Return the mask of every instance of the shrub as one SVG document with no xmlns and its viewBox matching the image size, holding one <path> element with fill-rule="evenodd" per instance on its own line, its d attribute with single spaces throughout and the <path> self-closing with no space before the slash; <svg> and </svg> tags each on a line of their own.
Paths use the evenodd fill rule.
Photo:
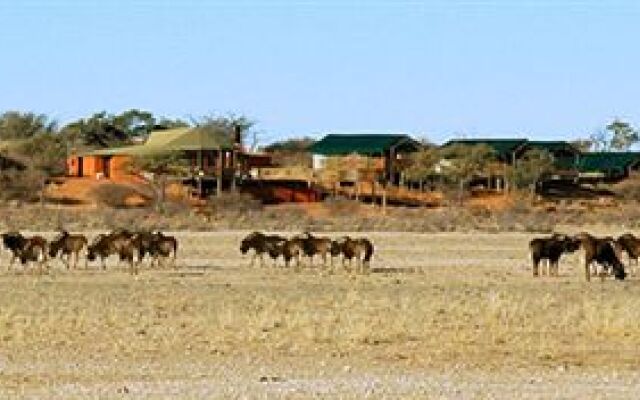
<svg viewBox="0 0 640 400">
<path fill-rule="evenodd" d="M 131 186 L 127 185 L 112 183 L 108 183 L 97 186 L 92 193 L 97 202 L 101 205 L 113 208 L 121 208 L 133 206 L 143 206 L 149 203 L 149 197 L 137 190 Z"/>
<path fill-rule="evenodd" d="M 220 214 L 232 212 L 239 213 L 237 212 L 243 213 L 252 211 L 261 210 L 263 207 L 262 203 L 251 195 L 244 193 L 228 193 L 224 192 L 219 196 L 210 197 L 207 202 L 206 206 L 212 214 Z"/>
</svg>

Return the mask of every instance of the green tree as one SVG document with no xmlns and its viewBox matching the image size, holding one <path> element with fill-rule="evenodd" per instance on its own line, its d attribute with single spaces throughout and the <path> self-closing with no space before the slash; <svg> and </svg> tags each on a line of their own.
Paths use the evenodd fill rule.
<svg viewBox="0 0 640 400">
<path fill-rule="evenodd" d="M 66 125 L 62 130 L 64 134 L 70 137 L 78 138 L 82 145 L 90 147 L 107 147 L 127 143 L 129 138 L 126 131 L 121 127 L 115 125 L 112 116 L 103 111 L 92 115 L 88 118 L 82 118 Z"/>
<path fill-rule="evenodd" d="M 192 120 L 192 124 L 196 127 L 220 134 L 227 135 L 230 140 L 234 142 L 237 141 L 241 144 L 243 143 L 246 136 L 255 124 L 255 122 L 243 115 L 237 115 L 232 113 L 225 116 L 208 115 Z"/>
<path fill-rule="evenodd" d="M 435 147 L 426 147 L 418 151 L 410 154 L 409 163 L 408 167 L 403 171 L 407 179 L 418 182 L 422 182 L 436 174 L 436 167 L 443 157 L 443 152 Z"/>
<path fill-rule="evenodd" d="M 514 178 L 516 187 L 519 188 L 529 187 L 531 190 L 531 194 L 534 194 L 537 187 L 544 176 L 554 172 L 554 161 L 553 157 L 548 151 L 541 149 L 531 149 L 526 152 L 516 161 L 516 165 L 514 171 Z"/>
<path fill-rule="evenodd" d="M 613 122 L 606 126 L 606 131 L 611 135 L 609 147 L 614 150 L 621 151 L 627 151 L 633 144 L 637 143 L 640 139 L 638 132 L 631 127 L 629 123 L 616 119 Z"/>
<path fill-rule="evenodd" d="M 588 138 L 586 139 L 582 138 L 578 138 L 571 141 L 570 144 L 579 151 L 582 152 L 586 152 L 590 151 L 593 147 L 594 145 L 593 140 Z"/>
<path fill-rule="evenodd" d="M 632 146 L 640 141 L 640 134 L 630 124 L 619 119 L 615 119 L 603 129 L 598 130 L 591 135 L 589 139 L 591 143 L 591 149 L 598 151 L 626 151 Z"/>
<path fill-rule="evenodd" d="M 294 166 L 311 166 L 312 162 L 312 156 L 310 152 L 310 147 L 316 142 L 315 139 L 307 137 L 300 138 L 292 138 L 275 142 L 265 147 L 264 150 L 271 154 L 272 162 L 276 165 L 285 167 Z"/>
<path fill-rule="evenodd" d="M 442 167 L 442 172 L 451 177 L 458 183 L 458 200 L 462 205 L 465 189 L 473 178 L 485 174 L 489 165 L 496 160 L 494 150 L 488 146 L 480 144 L 471 146 L 467 145 L 454 145 L 446 147 L 441 150 L 443 158 Z"/>
<path fill-rule="evenodd" d="M 0 140 L 27 139 L 45 133 L 54 133 L 57 129 L 57 122 L 50 120 L 45 114 L 37 114 L 30 112 L 8 111 L 0 115 Z"/>
<path fill-rule="evenodd" d="M 76 139 L 83 145 L 90 147 L 108 147 L 121 145 L 130 143 L 133 139 L 145 136 L 156 127 L 156 118 L 149 112 L 136 109 L 131 109 L 116 115 L 110 114 L 104 111 L 96 113 L 87 118 L 82 118 L 66 125 L 62 130 L 64 134 Z"/>
</svg>

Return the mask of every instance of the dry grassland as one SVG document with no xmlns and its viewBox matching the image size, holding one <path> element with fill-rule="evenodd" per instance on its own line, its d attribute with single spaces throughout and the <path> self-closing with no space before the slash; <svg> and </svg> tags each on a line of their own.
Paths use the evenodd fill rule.
<svg viewBox="0 0 640 400">
<path fill-rule="evenodd" d="M 373 265 L 376 271 L 366 276 L 351 276 L 343 272 L 328 274 L 310 270 L 301 273 L 248 267 L 248 259 L 240 257 L 237 248 L 242 232 L 229 233 L 179 233 L 182 271 L 145 271 L 136 279 L 120 271 L 63 271 L 59 264 L 43 277 L 17 272 L 6 273 L 7 253 L 3 254 L 0 281 L 0 397 L 67 398 L 267 398 L 272 397 L 401 398 L 531 398 L 637 398 L 640 360 L 640 278 L 633 276 L 627 282 L 602 281 L 584 282 L 578 254 L 563 259 L 560 278 L 532 279 L 527 258 L 528 234 L 432 234 L 378 233 L 369 235 L 378 246 Z"/>
</svg>

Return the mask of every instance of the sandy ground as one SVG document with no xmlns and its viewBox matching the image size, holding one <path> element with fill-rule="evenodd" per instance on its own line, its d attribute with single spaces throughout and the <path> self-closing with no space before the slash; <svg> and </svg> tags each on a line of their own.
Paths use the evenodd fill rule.
<svg viewBox="0 0 640 400">
<path fill-rule="evenodd" d="M 528 234 L 425 234 L 383 233 L 367 234 L 377 246 L 373 274 L 354 276 L 337 267 L 333 273 L 309 268 L 298 274 L 282 269 L 250 267 L 236 249 L 244 232 L 219 233 L 178 233 L 181 245 L 178 270 L 145 270 L 135 278 L 111 265 L 107 271 L 90 270 L 66 271 L 57 263 L 42 277 L 20 270 L 6 272 L 7 254 L 3 253 L 0 280 L 0 398 L 422 398 L 576 398 L 638 398 L 640 394 L 640 279 L 634 275 L 626 282 L 603 281 L 583 282 L 578 253 L 564 258 L 559 278 L 532 279 L 527 258 Z"/>
</svg>

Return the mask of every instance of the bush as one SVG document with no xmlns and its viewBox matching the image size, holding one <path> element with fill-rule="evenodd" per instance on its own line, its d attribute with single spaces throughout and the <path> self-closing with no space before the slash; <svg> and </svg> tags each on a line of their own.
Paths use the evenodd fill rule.
<svg viewBox="0 0 640 400">
<path fill-rule="evenodd" d="M 244 193 L 232 193 L 224 192 L 219 196 L 213 196 L 208 199 L 206 206 L 211 214 L 220 214 L 232 212 L 235 213 L 243 213 L 261 210 L 263 207 L 262 203 L 251 195 Z"/>
<path fill-rule="evenodd" d="M 121 208 L 135 206 L 143 206 L 148 204 L 150 200 L 149 197 L 137 190 L 131 186 L 127 185 L 111 183 L 108 183 L 97 186 L 92 193 L 98 204 L 113 208 Z"/>
<path fill-rule="evenodd" d="M 33 169 L 19 170 L 11 169 L 0 172 L 0 200 L 7 201 L 32 202 L 38 201 L 42 188 L 44 176 Z"/>
</svg>

